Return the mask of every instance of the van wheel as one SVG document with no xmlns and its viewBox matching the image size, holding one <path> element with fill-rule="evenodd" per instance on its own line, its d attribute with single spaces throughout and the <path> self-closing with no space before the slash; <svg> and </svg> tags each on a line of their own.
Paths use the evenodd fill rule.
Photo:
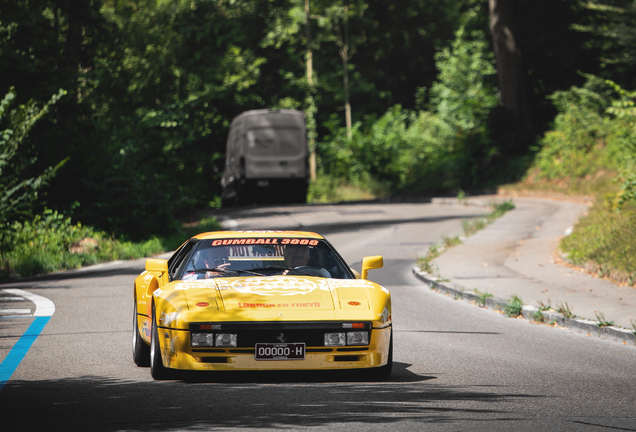
<svg viewBox="0 0 636 432">
<path fill-rule="evenodd" d="M 302 188 L 297 194 L 297 198 L 296 202 L 299 203 L 303 204 L 307 203 L 307 195 L 308 191 L 307 188 Z"/>
<path fill-rule="evenodd" d="M 222 208 L 226 208 L 233 207 L 237 206 L 237 197 L 228 198 L 224 196 L 222 196 L 221 200 L 221 204 Z"/>
<path fill-rule="evenodd" d="M 289 192 L 287 202 L 292 203 L 299 204 L 303 204 L 307 203 L 307 195 L 308 191 L 307 187 L 302 187 L 304 188 L 288 190 L 290 191 Z"/>
</svg>

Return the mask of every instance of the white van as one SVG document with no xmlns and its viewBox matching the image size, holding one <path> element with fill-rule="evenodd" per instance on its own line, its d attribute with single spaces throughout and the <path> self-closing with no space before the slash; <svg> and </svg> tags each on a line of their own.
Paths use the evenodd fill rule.
<svg viewBox="0 0 636 432">
<path fill-rule="evenodd" d="M 221 180 L 223 204 L 228 204 L 261 201 L 306 202 L 306 198 L 309 181 L 307 134 L 304 112 L 286 109 L 275 110 L 269 109 L 245 111 L 233 119 L 229 131 L 226 150 L 225 167 Z"/>
</svg>

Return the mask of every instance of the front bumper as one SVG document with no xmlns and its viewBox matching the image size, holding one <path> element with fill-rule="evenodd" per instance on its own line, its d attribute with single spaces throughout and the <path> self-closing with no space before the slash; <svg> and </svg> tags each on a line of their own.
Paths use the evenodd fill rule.
<svg viewBox="0 0 636 432">
<path fill-rule="evenodd" d="M 291 370 L 329 370 L 374 368 L 386 365 L 388 361 L 391 333 L 391 326 L 380 329 L 372 329 L 369 346 L 354 346 L 332 347 L 306 345 L 305 360 L 255 360 L 254 347 L 219 348 L 194 348 L 190 346 L 190 333 L 186 330 L 178 330 L 167 328 L 159 328 L 159 334 L 162 357 L 164 366 L 175 369 L 184 370 L 219 371 Z"/>
</svg>

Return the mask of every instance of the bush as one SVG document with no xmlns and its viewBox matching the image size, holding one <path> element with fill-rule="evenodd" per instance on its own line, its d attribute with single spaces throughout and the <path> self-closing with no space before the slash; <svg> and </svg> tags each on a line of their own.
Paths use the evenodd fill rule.
<svg viewBox="0 0 636 432">
<path fill-rule="evenodd" d="M 568 183 L 575 193 L 595 193 L 596 202 L 587 215 L 578 222 L 572 234 L 562 240 L 560 247 L 568 256 L 569 260 L 595 274 L 625 283 L 634 284 L 636 277 L 636 254 L 633 246 L 636 242 L 636 93 L 624 90 L 612 82 L 589 75 L 584 86 L 557 92 L 551 97 L 558 111 L 553 130 L 545 134 L 531 172 L 538 178 Z M 606 182 L 607 178 L 613 178 L 614 182 Z"/>
<path fill-rule="evenodd" d="M 114 240 L 104 233 L 78 223 L 73 223 L 70 218 L 51 210 L 46 210 L 42 215 L 38 215 L 31 221 L 6 224 L 0 235 L 0 243 L 2 247 L 0 255 L 0 276 L 4 278 L 23 277 L 82 267 L 100 262 L 121 259 L 129 259 L 156 254 L 165 250 L 162 242 L 155 238 L 139 243 L 122 242 Z"/>
<path fill-rule="evenodd" d="M 523 306 L 523 301 L 517 295 L 513 295 L 509 300 L 504 309 L 505 314 L 510 317 L 517 317 L 522 314 Z"/>
<path fill-rule="evenodd" d="M 308 201 L 314 203 L 328 203 L 354 201 L 369 200 L 387 196 L 388 192 L 385 187 L 370 180 L 368 184 L 351 184 L 347 179 L 335 178 L 323 174 L 310 184 L 308 195 Z"/>
<path fill-rule="evenodd" d="M 13 86 L 0 102 L 0 228 L 10 221 L 29 217 L 33 203 L 37 202 L 39 190 L 56 174 L 57 170 L 63 166 L 66 160 L 48 168 L 37 176 L 33 177 L 28 173 L 31 166 L 38 158 L 30 153 L 25 143 L 32 128 L 66 92 L 62 89 L 40 108 L 37 102 L 31 100 L 26 104 L 10 109 L 16 98 L 16 92 Z"/>
<path fill-rule="evenodd" d="M 430 91 L 430 110 L 438 114 L 443 121 L 458 130 L 474 130 L 484 128 L 491 110 L 498 105 L 499 100 L 495 90 L 495 84 L 492 80 L 496 73 L 492 52 L 489 48 L 487 38 L 483 32 L 475 32 L 467 34 L 464 27 L 460 27 L 451 46 L 444 49 L 435 55 L 436 65 L 440 72 Z"/>
<path fill-rule="evenodd" d="M 484 33 L 467 34 L 462 27 L 456 34 L 455 41 L 436 57 L 436 64 L 440 72 L 437 82 L 431 88 L 428 110 L 409 111 L 398 105 L 389 108 L 380 118 L 368 117 L 352 127 L 352 138 L 348 139 L 345 130 L 337 126 L 335 119 L 328 123 L 329 135 L 318 147 L 320 173 L 353 185 L 363 185 L 372 182 L 393 193 L 411 189 L 456 191 L 460 187 L 471 187 L 489 175 L 482 169 L 497 152 L 488 137 L 487 121 L 489 113 L 499 102 L 492 79 L 495 71 Z M 425 89 L 419 89 L 417 97 L 423 100 L 426 95 Z"/>
<path fill-rule="evenodd" d="M 636 207 L 626 207 L 621 211 L 616 211 L 613 207 L 613 199 L 605 200 L 601 198 L 590 210 L 587 216 L 581 219 L 576 226 L 571 235 L 563 239 L 560 246 L 562 251 L 568 254 L 568 259 L 579 266 L 587 266 L 589 270 L 604 276 L 609 276 L 612 271 L 620 273 L 613 276 L 613 279 L 620 280 L 627 282 L 636 271 Z"/>
<path fill-rule="evenodd" d="M 582 179 L 592 177 L 603 171 L 613 172 L 619 181 L 623 180 L 624 199 L 630 200 L 633 194 L 632 177 L 636 165 L 634 159 L 636 152 L 636 113 L 615 108 L 629 101 L 629 94 L 621 93 L 613 83 L 589 75 L 586 84 L 582 87 L 573 87 L 568 90 L 554 93 L 551 98 L 559 113 L 556 117 L 553 129 L 546 133 L 540 144 L 540 151 L 537 156 L 532 170 L 538 177 L 550 180 L 563 179 Z"/>
</svg>

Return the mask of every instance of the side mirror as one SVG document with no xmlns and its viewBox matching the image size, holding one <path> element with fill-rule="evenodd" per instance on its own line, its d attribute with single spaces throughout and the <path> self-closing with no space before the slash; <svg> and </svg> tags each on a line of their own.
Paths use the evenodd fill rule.
<svg viewBox="0 0 636 432">
<path fill-rule="evenodd" d="M 168 271 L 168 261 L 164 259 L 152 259 L 152 258 L 146 260 L 145 269 L 150 272 L 161 272 L 163 273 Z"/>
<path fill-rule="evenodd" d="M 362 264 L 361 279 L 367 279 L 369 270 L 374 269 L 383 268 L 383 256 L 369 256 L 363 258 Z"/>
</svg>

